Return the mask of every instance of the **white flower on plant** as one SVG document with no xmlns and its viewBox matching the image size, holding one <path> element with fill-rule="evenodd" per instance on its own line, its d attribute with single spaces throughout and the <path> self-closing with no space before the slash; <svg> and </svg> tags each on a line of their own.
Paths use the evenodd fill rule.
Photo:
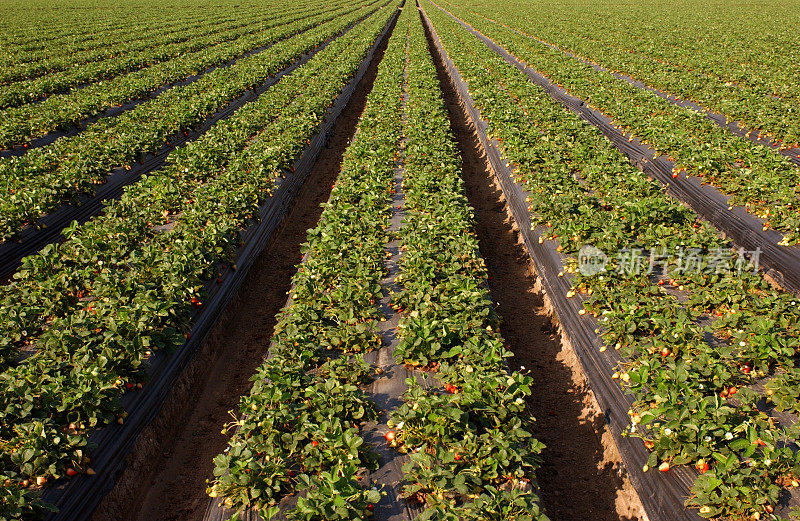
<svg viewBox="0 0 800 521">
<path fill-rule="evenodd" d="M 725 439 L 729 441 L 733 439 L 733 434 L 730 432 L 726 432 L 725 437 Z"/>
<path fill-rule="evenodd" d="M 745 341 L 741 341 L 739 345 L 743 347 L 747 344 L 746 343 Z"/>
<path fill-rule="evenodd" d="M 670 436 L 672 434 L 672 430 L 670 428 L 666 428 L 664 429 L 664 433 L 666 436 Z"/>
<path fill-rule="evenodd" d="M 710 442 L 712 438 L 710 438 L 712 437 L 707 435 L 707 436 L 704 437 L 704 441 L 706 442 Z"/>
<path fill-rule="evenodd" d="M 764 462 L 764 463 L 766 466 L 770 466 L 771 464 L 771 459 L 767 458 Z"/>
</svg>

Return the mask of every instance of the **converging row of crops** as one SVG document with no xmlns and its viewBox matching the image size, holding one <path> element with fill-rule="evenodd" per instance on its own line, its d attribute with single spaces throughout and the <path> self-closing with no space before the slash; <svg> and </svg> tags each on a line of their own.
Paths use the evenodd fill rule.
<svg viewBox="0 0 800 521">
<path fill-rule="evenodd" d="M 110 202 L 99 217 L 65 230 L 66 240 L 26 259 L 11 284 L 2 287 L 2 440 L 3 514 L 11 519 L 30 509 L 33 493 L 49 481 L 91 469 L 88 437 L 92 429 L 114 421 L 124 423 L 125 414 L 119 399 L 125 392 L 146 386 L 146 361 L 154 351 L 179 347 L 188 339 L 191 324 L 211 286 L 234 257 L 244 231 L 276 185 L 291 173 L 295 158 L 302 151 L 324 115 L 394 13 L 396 4 L 385 3 L 357 10 L 288 43 L 281 52 L 243 72 L 250 84 L 266 79 L 307 51 L 319 46 L 318 54 L 254 101 L 213 127 L 204 137 L 174 152 L 163 169 L 130 187 L 118 201 Z M 215 91 L 206 89 L 198 94 L 215 97 Z M 223 80 L 225 89 L 237 87 Z M 84 157 L 73 150 L 70 157 Z M 113 139 L 116 134 L 100 133 Z"/>
<path fill-rule="evenodd" d="M 471 227 L 472 213 L 464 195 L 457 155 L 418 13 L 412 6 L 400 17 L 337 182 L 318 227 L 310 232 L 306 257 L 294 281 L 290 302 L 283 312 L 266 363 L 258 370 L 252 392 L 241 400 L 241 419 L 230 426 L 234 434 L 225 453 L 217 458 L 216 479 L 209 491 L 230 509 L 257 508 L 265 520 L 279 513 L 282 498 L 305 489 L 288 518 L 309 520 L 364 519 L 387 492 L 368 487 L 366 470 L 381 466 L 358 433 L 364 424 L 384 421 L 364 385 L 385 373 L 365 364 L 362 353 L 381 349 L 378 306 L 385 265 L 384 249 L 392 234 L 397 234 L 403 252 L 397 281 L 402 289 L 390 298 L 402 315 L 398 328 L 401 341 L 393 357 L 418 369 L 408 381 L 401 406 L 392 411 L 382 441 L 410 455 L 403 469 L 405 480 L 404 495 L 426 504 L 425 519 L 545 519 L 538 510 L 533 473 L 540 445 L 531 437 L 523 397 L 532 391 L 530 378 L 504 369 L 505 351 L 485 284 L 486 274 Z M 388 231 L 396 163 L 402 168 L 401 189 L 404 193 L 406 217 L 400 231 Z M 418 381 L 433 373 L 440 386 L 422 386 Z M 356 221 L 347 217 L 355 212 L 363 218 Z"/>
<path fill-rule="evenodd" d="M 800 87 L 797 0 L 681 2 L 682 9 L 654 0 L 634 5 L 624 0 L 417 0 L 298 0 L 181 0 L 168 6 L 161 0 L 10 0 L 0 8 L 0 383 L 0 520 L 138 520 L 152 517 L 151 501 L 164 519 L 242 520 L 543 521 L 570 516 L 569 501 L 597 505 L 575 511 L 605 519 L 755 521 L 800 519 Z M 531 280 L 509 285 L 506 262 L 515 262 Z M 514 247 L 487 248 L 488 239 L 501 232 Z M 167 498 L 162 482 L 191 472 Z M 267 285 L 254 283 L 278 267 L 263 260 L 286 258 Z M 566 420 L 537 423 L 534 413 Z"/>
<path fill-rule="evenodd" d="M 645 467 L 667 472 L 674 466 L 690 464 L 699 471 L 689 499 L 703 517 L 756 518 L 772 514 L 783 493 L 797 486 L 800 458 L 792 445 L 798 436 L 795 421 L 775 418 L 772 408 L 798 414 L 798 370 L 795 365 L 800 329 L 800 308 L 795 295 L 775 289 L 748 265 L 749 269 L 734 270 L 708 266 L 711 251 L 732 251 L 732 245 L 690 211 L 665 195 L 661 187 L 638 170 L 600 132 L 570 112 L 468 30 L 455 16 L 465 16 L 476 31 L 486 31 L 537 70 L 547 57 L 567 61 L 534 40 L 456 8 L 430 3 L 425 5 L 444 46 L 469 87 L 469 92 L 524 190 L 533 225 L 545 226 L 542 238 L 557 241 L 559 251 L 567 255 L 563 276 L 574 275 L 568 297 L 584 296 L 582 313 L 594 315 L 604 345 L 619 350 L 618 370 L 612 375 L 634 396 L 627 435 L 640 437 L 651 454 Z M 605 271 L 590 274 L 579 270 L 577 254 L 585 244 L 604 252 L 637 251 L 660 256 L 662 263 L 656 271 L 625 269 L 625 257 L 612 257 Z M 694 251 L 700 264 L 695 270 L 680 257 L 682 251 Z M 551 71 L 567 84 L 567 66 L 561 65 Z M 615 107 L 638 110 L 641 104 L 621 103 L 616 95 Z M 592 84 L 573 75 L 576 87 Z M 598 74 L 590 68 L 581 77 Z"/>
</svg>

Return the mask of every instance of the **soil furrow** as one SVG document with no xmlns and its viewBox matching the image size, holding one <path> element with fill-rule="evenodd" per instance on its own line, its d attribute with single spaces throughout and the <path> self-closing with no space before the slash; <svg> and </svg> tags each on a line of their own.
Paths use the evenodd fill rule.
<svg viewBox="0 0 800 521">
<path fill-rule="evenodd" d="M 540 282 L 525 250 L 498 183 L 489 165 L 474 128 L 449 78 L 444 64 L 428 32 L 429 46 L 433 55 L 451 121 L 451 127 L 459 147 L 468 199 L 476 212 L 476 231 L 480 240 L 480 251 L 487 264 L 491 294 L 503 319 L 501 332 L 514 356 L 509 363 L 513 370 L 525 369 L 534 379 L 533 394 L 528 404 L 537 420 L 535 434 L 546 446 L 537 475 L 544 512 L 553 520 L 632 520 L 645 518 L 637 496 L 625 474 L 621 459 L 604 420 L 604 415 L 588 385 L 575 352 L 561 338 L 541 290 Z"/>
<path fill-rule="evenodd" d="M 344 152 L 349 144 L 375 78 L 378 66 L 386 46 L 386 39 L 379 47 L 365 75 L 336 124 L 329 141 L 317 160 L 310 175 L 268 246 L 253 265 L 240 291 L 217 323 L 201 351 L 184 374 L 157 418 L 141 437 L 115 490 L 104 499 L 94 517 L 95 521 L 202 520 L 209 500 L 205 493 L 206 479 L 212 476 L 213 458 L 225 448 L 228 437 L 220 432 L 220 427 L 231 420 L 230 411 L 235 410 L 240 396 L 248 392 L 251 386 L 250 377 L 262 362 L 276 322 L 275 317 L 284 304 L 307 231 L 317 223 L 338 173 Z"/>
</svg>

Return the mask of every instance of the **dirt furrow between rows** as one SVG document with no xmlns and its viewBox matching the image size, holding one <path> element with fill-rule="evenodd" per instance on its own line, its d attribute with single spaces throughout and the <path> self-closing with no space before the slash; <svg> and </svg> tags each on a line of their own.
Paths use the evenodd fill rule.
<svg viewBox="0 0 800 521">
<path fill-rule="evenodd" d="M 636 493 L 626 476 L 622 462 L 600 408 L 581 369 L 578 357 L 552 321 L 552 310 L 542 292 L 539 279 L 524 248 L 500 187 L 489 165 L 474 128 L 450 80 L 443 62 L 428 33 L 429 41 L 450 117 L 452 130 L 458 142 L 468 199 L 476 212 L 476 231 L 480 240 L 480 250 L 488 269 L 491 294 L 503 319 L 501 332 L 514 356 L 509 362 L 512 370 L 525 369 L 534 379 L 533 393 L 528 404 L 536 420 L 535 436 L 546 445 L 537 477 L 541 490 L 542 508 L 553 521 L 616 520 L 641 520 L 646 518 Z"/>
<path fill-rule="evenodd" d="M 321 153 L 289 212 L 271 242 L 254 264 L 242 288 L 215 327 L 199 355 L 186 371 L 157 418 L 141 437 L 115 490 L 105 498 L 94 517 L 95 521 L 201 520 L 209 501 L 205 493 L 207 479 L 212 476 L 213 458 L 226 447 L 227 438 L 219 429 L 231 420 L 230 411 L 235 410 L 240 396 L 247 393 L 252 384 L 249 379 L 262 362 L 276 322 L 276 316 L 284 304 L 307 231 L 317 223 L 338 173 L 344 152 L 349 144 L 373 83 L 386 45 L 383 41 L 368 70 L 336 124 L 327 146 Z"/>
</svg>

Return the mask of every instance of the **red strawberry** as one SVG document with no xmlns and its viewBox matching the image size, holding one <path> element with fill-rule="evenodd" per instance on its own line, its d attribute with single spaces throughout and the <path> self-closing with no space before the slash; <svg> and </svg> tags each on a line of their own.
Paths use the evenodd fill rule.
<svg viewBox="0 0 800 521">
<path fill-rule="evenodd" d="M 66 470 L 66 474 L 71 477 L 72 477 L 78 474 L 78 472 L 73 468 L 69 468 Z"/>
<path fill-rule="evenodd" d="M 318 442 L 315 440 L 314 439 L 311 443 L 312 447 L 316 447 L 318 446 Z"/>
</svg>

